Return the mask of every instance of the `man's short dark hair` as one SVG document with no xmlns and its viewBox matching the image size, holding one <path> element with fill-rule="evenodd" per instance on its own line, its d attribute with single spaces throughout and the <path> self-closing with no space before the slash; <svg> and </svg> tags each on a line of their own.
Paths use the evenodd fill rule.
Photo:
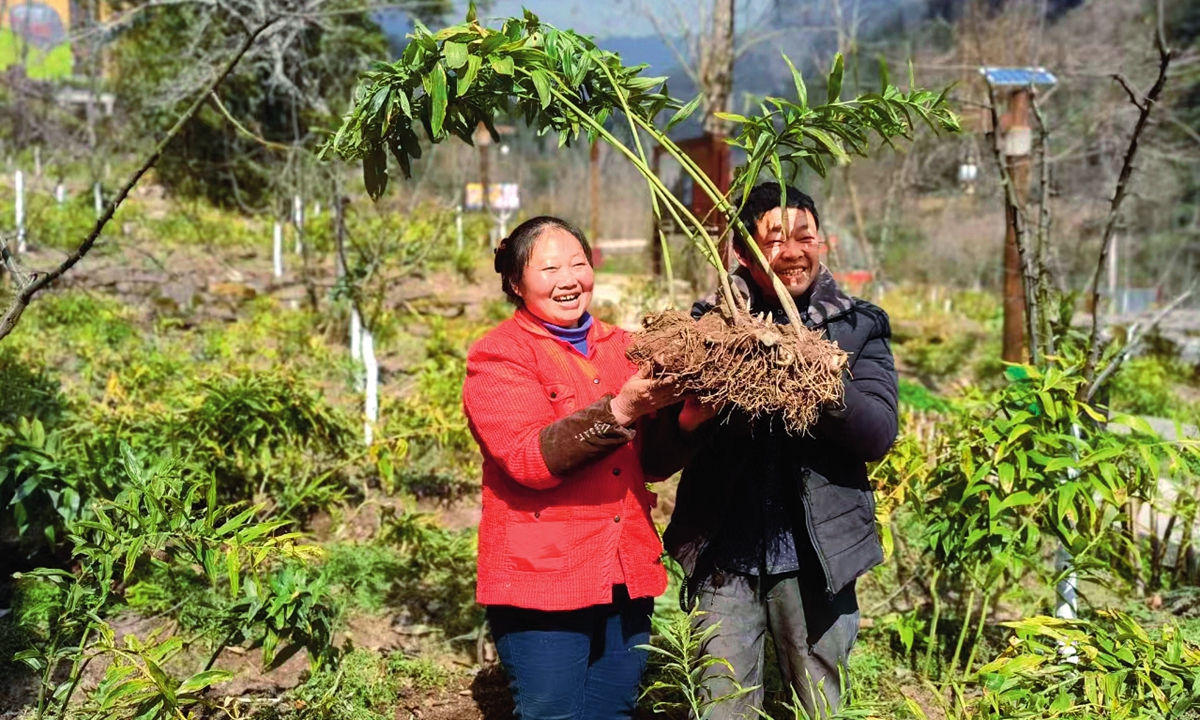
<svg viewBox="0 0 1200 720">
<path fill-rule="evenodd" d="M 501 241 L 495 253 L 494 270 L 501 275 L 502 289 L 510 303 L 519 307 L 523 302 L 514 290 L 520 282 L 536 241 L 546 228 L 559 228 L 575 237 L 579 242 L 589 263 L 593 263 L 591 248 L 583 232 L 565 220 L 551 216 L 537 216 L 522 223 L 512 230 L 509 236 Z"/>
<path fill-rule="evenodd" d="M 757 222 L 767 213 L 780 206 L 781 190 L 780 183 L 769 182 L 758 185 L 751 190 L 744 206 L 739 215 L 740 222 L 750 233 L 754 233 Z M 820 225 L 819 216 L 812 197 L 797 189 L 789 186 L 786 190 L 786 205 L 789 209 L 793 208 L 810 211 L 818 230 Z M 744 251 L 749 249 L 743 244 L 747 240 L 736 226 L 733 233 L 735 246 Z"/>
</svg>

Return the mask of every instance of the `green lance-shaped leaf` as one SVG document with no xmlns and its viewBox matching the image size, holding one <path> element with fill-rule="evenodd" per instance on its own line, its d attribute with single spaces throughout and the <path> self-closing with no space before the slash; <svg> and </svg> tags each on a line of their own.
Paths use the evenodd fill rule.
<svg viewBox="0 0 1200 720">
<path fill-rule="evenodd" d="M 881 88 L 880 93 L 886 93 L 890 84 L 889 77 L 889 71 L 887 62 L 884 56 L 881 54 L 878 59 Z"/>
<path fill-rule="evenodd" d="M 539 69 L 532 72 L 531 77 L 539 97 L 542 109 L 548 108 L 552 100 L 550 75 L 544 70 Z"/>
<path fill-rule="evenodd" d="M 493 70 L 499 75 L 510 76 L 514 74 L 514 60 L 512 56 L 501 56 L 493 54 L 487 57 Z"/>
<path fill-rule="evenodd" d="M 380 198 L 387 186 L 388 181 L 387 168 L 387 157 L 382 147 L 377 147 L 363 158 L 363 176 L 366 189 L 371 198 L 376 200 Z"/>
<path fill-rule="evenodd" d="M 431 86 L 430 90 L 431 100 L 430 127 L 433 137 L 441 137 L 448 103 L 447 74 L 441 63 L 436 63 L 431 74 Z"/>
<path fill-rule="evenodd" d="M 807 109 L 808 104 L 807 91 L 802 75 L 796 68 L 788 56 L 783 53 L 783 58 L 788 66 L 792 76 L 797 94 L 798 104 L 801 109 Z"/>
<path fill-rule="evenodd" d="M 850 157 L 845 151 L 839 142 L 831 136 L 822 130 L 816 127 L 809 127 L 804 130 L 806 134 L 818 141 L 824 150 L 838 160 L 846 163 L 850 163 Z"/>
<path fill-rule="evenodd" d="M 827 102 L 831 104 L 837 102 L 840 98 L 843 83 L 844 65 L 844 58 L 840 52 L 835 55 L 834 63 L 828 78 L 828 89 Z"/>
<path fill-rule="evenodd" d="M 176 692 L 180 695 L 196 693 L 213 685 L 227 681 L 233 677 L 233 673 L 227 670 L 215 669 L 200 672 L 188 678 L 182 682 Z"/>
<path fill-rule="evenodd" d="M 462 73 L 459 80 L 457 90 L 458 95 L 461 96 L 467 92 L 475 80 L 482 65 L 482 57 L 472 54 L 467 57 L 465 70 Z"/>
<path fill-rule="evenodd" d="M 698 107 L 703 98 L 703 94 L 699 94 L 681 108 L 670 118 L 665 127 L 664 132 L 668 132 L 677 125 L 685 120 L 693 114 Z"/>
<path fill-rule="evenodd" d="M 463 67 L 468 61 L 468 45 L 458 42 L 446 41 L 443 46 L 443 53 L 445 58 L 446 66 L 451 69 L 457 69 Z"/>
</svg>

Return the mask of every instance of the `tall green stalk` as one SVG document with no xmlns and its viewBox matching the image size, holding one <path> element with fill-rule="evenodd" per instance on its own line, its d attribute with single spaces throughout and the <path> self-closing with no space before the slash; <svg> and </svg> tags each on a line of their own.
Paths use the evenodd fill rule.
<svg viewBox="0 0 1200 720">
<path fill-rule="evenodd" d="M 933 607 L 933 611 L 925 658 L 924 657 L 923 671 L 926 677 L 930 676 L 932 669 L 932 661 L 934 650 L 938 643 L 938 637 L 937 633 L 941 607 L 940 598 L 938 594 L 938 583 L 941 572 L 941 566 L 935 568 L 931 579 L 930 590 Z"/>
<path fill-rule="evenodd" d="M 964 679 L 969 677 L 978 651 L 982 642 L 983 636 L 990 610 L 990 603 L 991 595 L 990 588 L 985 588 L 983 594 L 981 605 L 979 621 L 977 627 L 972 647 L 967 659 L 963 672 Z"/>
<path fill-rule="evenodd" d="M 579 108 L 557 88 L 551 88 L 550 92 L 564 107 L 576 114 L 579 120 L 625 156 L 647 180 L 653 193 L 657 193 L 693 243 L 703 248 L 710 258 L 710 262 L 719 265 L 719 250 L 713 240 L 703 229 L 702 223 L 681 200 L 674 196 L 651 170 L 646 163 L 610 133 L 602 125 Z M 732 290 L 727 274 L 719 272 L 720 289 L 724 301 L 733 313 L 736 307 Z M 688 232 L 688 224 L 698 230 L 694 233 Z"/>
<path fill-rule="evenodd" d="M 642 125 L 653 136 L 657 133 L 656 139 L 673 158 L 682 165 L 695 182 L 695 186 L 701 187 L 719 211 L 725 215 L 731 228 L 735 222 L 740 225 L 739 213 L 733 209 L 727 198 L 722 194 L 715 184 L 696 164 L 692 158 L 684 153 L 666 136 L 657 132 L 653 125 L 642 121 Z M 799 311 L 789 291 L 771 268 L 769 262 L 757 244 L 752 241 L 744 244 L 750 251 L 762 271 L 771 279 L 772 286 L 792 327 L 800 327 L 802 323 Z M 749 229 L 744 227 L 740 229 L 746 237 L 750 237 Z M 720 273 L 724 274 L 724 268 L 719 268 Z"/>
<path fill-rule="evenodd" d="M 978 590 L 977 587 L 972 580 L 972 587 L 964 610 L 962 624 L 958 637 L 955 649 L 948 670 L 948 675 L 953 675 L 957 670 L 958 663 L 961 653 L 968 631 L 971 626 L 971 618 Z"/>
</svg>

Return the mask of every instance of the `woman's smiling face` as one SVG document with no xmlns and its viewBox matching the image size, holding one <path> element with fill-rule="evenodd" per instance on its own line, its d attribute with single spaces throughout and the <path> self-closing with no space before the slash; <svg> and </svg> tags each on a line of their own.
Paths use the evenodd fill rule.
<svg viewBox="0 0 1200 720">
<path fill-rule="evenodd" d="M 580 242 L 570 233 L 560 227 L 547 227 L 536 240 L 520 280 L 513 289 L 520 298 L 525 308 L 542 321 L 562 327 L 576 327 L 590 304 L 594 283 L 593 268 Z"/>
</svg>

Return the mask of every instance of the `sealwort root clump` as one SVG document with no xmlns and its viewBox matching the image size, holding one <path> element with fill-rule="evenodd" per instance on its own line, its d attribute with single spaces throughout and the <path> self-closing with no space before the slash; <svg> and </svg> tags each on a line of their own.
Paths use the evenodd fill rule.
<svg viewBox="0 0 1200 720">
<path fill-rule="evenodd" d="M 653 377 L 674 377 L 685 392 L 695 393 L 703 402 L 715 404 L 732 403 L 752 417 L 780 415 L 788 433 L 805 434 L 816 421 L 823 404 L 842 401 L 844 389 L 841 375 L 847 361 L 847 353 L 809 328 L 775 324 L 765 319 L 740 313 L 732 325 L 718 312 L 708 313 L 696 321 L 682 311 L 666 310 L 643 318 L 643 328 L 627 351 L 627 358 L 644 368 L 649 368 Z"/>
</svg>

